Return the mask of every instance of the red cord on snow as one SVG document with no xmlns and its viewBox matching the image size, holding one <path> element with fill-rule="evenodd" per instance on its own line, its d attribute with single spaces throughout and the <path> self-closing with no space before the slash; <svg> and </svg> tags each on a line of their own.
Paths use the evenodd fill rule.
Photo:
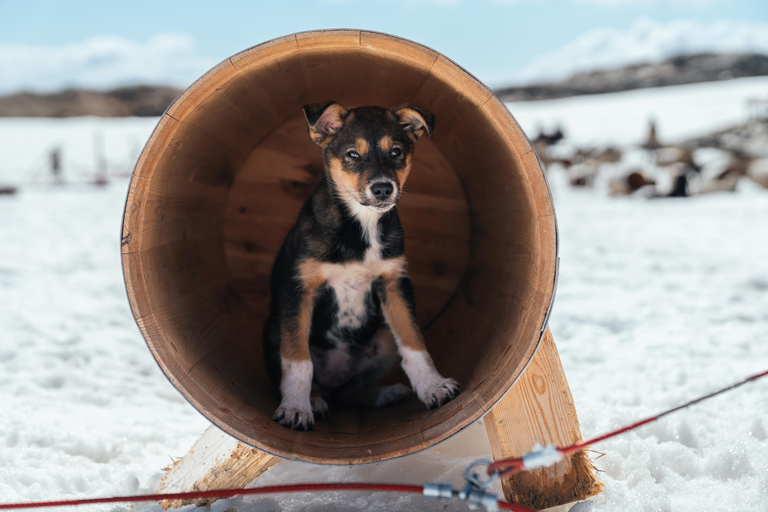
<svg viewBox="0 0 768 512">
<path fill-rule="evenodd" d="M 238 495 L 257 495 L 283 493 L 305 492 L 340 491 L 361 491 L 396 492 L 422 494 L 424 490 L 424 486 L 385 484 L 350 483 L 325 483 L 323 484 L 303 484 L 270 486 L 255 488 L 200 491 L 101 498 L 66 500 L 8 504 L 0 504 L 0 510 L 15 510 L 20 509 L 99 504 L 176 500 L 188 500 L 208 498 L 226 498 Z M 497 505 L 500 509 L 518 512 L 536 512 L 529 508 L 499 500 Z"/>
<path fill-rule="evenodd" d="M 535 447 L 532 452 L 522 457 L 500 460 L 488 465 L 488 475 L 496 473 L 500 477 L 508 476 L 522 471 L 550 465 L 568 455 L 572 454 L 593 444 L 619 435 L 655 421 L 665 416 L 683 409 L 700 402 L 731 390 L 750 382 L 755 381 L 768 375 L 768 369 L 766 371 L 753 375 L 739 382 L 665 411 L 661 413 L 594 438 L 574 444 L 568 447 L 561 448 L 550 445 L 546 447 Z"/>
<path fill-rule="evenodd" d="M 408 493 L 425 494 L 425 486 L 386 484 L 348 483 L 326 483 L 324 484 L 307 484 L 285 485 L 243 489 L 230 489 L 116 497 L 0 504 L 0 510 L 10 510 L 95 504 L 197 499 L 210 498 L 224 498 L 240 495 L 254 495 L 295 492 L 347 491 L 403 492 Z M 658 414 L 600 436 L 563 448 L 552 445 L 545 447 L 535 447 L 534 451 L 519 458 L 506 459 L 488 464 L 487 474 L 494 476 L 506 476 L 522 471 L 551 465 L 566 456 L 593 444 L 616 436 L 657 420 L 665 416 L 768 375 L 767 370 L 747 378 L 742 381 Z M 498 508 L 519 512 L 536 512 L 526 507 L 499 500 L 496 503 Z M 449 496 L 455 496 L 455 491 L 450 491 Z"/>
</svg>

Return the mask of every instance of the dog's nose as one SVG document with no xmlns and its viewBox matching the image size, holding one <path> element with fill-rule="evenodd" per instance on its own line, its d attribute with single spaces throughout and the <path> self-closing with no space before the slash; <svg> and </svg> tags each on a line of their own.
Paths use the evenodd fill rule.
<svg viewBox="0 0 768 512">
<path fill-rule="evenodd" d="M 371 192 L 377 200 L 385 200 L 389 198 L 392 194 L 394 189 L 392 184 L 388 182 L 376 182 L 371 187 Z"/>
</svg>

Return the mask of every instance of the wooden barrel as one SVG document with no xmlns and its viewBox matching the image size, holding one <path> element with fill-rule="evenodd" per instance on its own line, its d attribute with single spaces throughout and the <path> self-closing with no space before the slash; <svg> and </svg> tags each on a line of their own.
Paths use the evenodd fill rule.
<svg viewBox="0 0 768 512">
<path fill-rule="evenodd" d="M 206 417 L 239 440 L 279 457 L 311 462 L 348 465 L 380 461 L 416 452 L 451 436 L 485 414 L 515 382 L 531 358 L 540 339 L 555 290 L 557 255 L 556 223 L 548 186 L 534 150 L 504 105 L 484 85 L 441 54 L 420 45 L 388 35 L 361 31 L 321 31 L 291 35 L 251 48 L 224 61 L 193 84 L 162 116 L 135 168 L 125 208 L 122 242 L 123 271 L 132 311 L 152 353 L 173 385 Z M 415 104 L 435 113 L 436 125 L 431 139 L 418 141 L 412 170 L 399 209 L 405 231 L 406 253 L 416 294 L 418 319 L 439 372 L 459 380 L 464 390 L 453 402 L 430 412 L 415 397 L 399 406 L 375 410 L 331 406 L 330 415 L 310 432 L 295 432 L 270 420 L 280 400 L 268 381 L 261 349 L 261 331 L 269 306 L 268 280 L 273 260 L 306 197 L 324 175 L 320 151 L 309 139 L 301 106 L 332 99 L 346 106 Z M 408 383 L 401 371 L 391 378 Z"/>
</svg>

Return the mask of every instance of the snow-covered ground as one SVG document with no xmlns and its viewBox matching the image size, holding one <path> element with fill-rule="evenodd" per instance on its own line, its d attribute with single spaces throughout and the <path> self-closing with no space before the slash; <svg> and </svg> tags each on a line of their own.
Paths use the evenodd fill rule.
<svg viewBox="0 0 768 512">
<path fill-rule="evenodd" d="M 118 178 L 105 188 L 24 186 L 30 178 L 44 176 L 46 151 L 62 141 L 65 169 L 94 166 L 93 140 L 103 139 L 110 168 L 119 169 L 134 151 L 135 141 L 148 138 L 155 119 L 0 119 L 0 181 L 22 186 L 20 194 L 0 198 L 0 503 L 20 501 L 154 492 L 163 467 L 187 451 L 209 423 L 173 388 L 155 364 L 130 314 L 122 281 L 118 239 L 128 179 Z M 610 198 L 603 189 L 571 189 L 562 173 L 554 169 L 550 176 L 561 233 L 561 273 L 551 326 L 570 383 L 585 438 L 603 433 L 768 368 L 768 191 L 743 180 L 736 191 L 682 199 Z M 604 493 L 574 509 L 579 512 L 660 511 L 766 511 L 768 501 L 768 381 L 760 381 L 595 447 Z M 662 136 L 680 138 L 744 119 L 743 103 L 735 102 L 726 117 L 715 115 L 730 99 L 737 84 L 751 84 L 741 98 L 768 94 L 768 81 L 748 80 L 696 86 L 713 99 L 705 102 L 682 86 L 676 100 L 662 100 L 672 89 L 511 105 L 514 114 L 531 135 L 557 111 L 572 138 L 633 143 L 645 133 L 647 115 L 663 103 L 666 109 L 656 113 Z M 458 486 L 461 472 L 469 461 L 491 455 L 481 425 L 474 425 L 456 437 L 423 453 L 379 465 L 351 468 L 280 463 L 261 478 L 259 484 L 348 480 L 413 483 L 446 479 Z M 213 512 L 235 509 L 241 512 L 305 510 L 337 511 L 466 510 L 464 505 L 434 503 L 417 496 L 354 493 L 228 499 L 213 504 Z M 632 131 L 604 125 L 601 120 L 620 110 L 634 112 Z M 590 117 L 571 105 L 589 103 Z M 158 512 L 158 504 L 143 505 L 144 512 Z M 675 120 L 693 115 L 681 129 Z"/>
<path fill-rule="evenodd" d="M 60 148 L 62 172 L 69 181 L 86 182 L 91 180 L 95 169 L 100 165 L 99 160 L 104 159 L 110 173 L 129 175 L 141 150 L 157 123 L 157 118 L 117 118 L 77 117 L 56 119 L 42 118 L 0 118 L 0 184 L 49 184 L 50 154 L 55 148 Z"/>
<path fill-rule="evenodd" d="M 649 121 L 656 120 L 659 139 L 661 143 L 674 143 L 719 129 L 723 129 L 744 121 L 749 114 L 748 99 L 768 100 L 768 77 L 752 77 L 713 83 L 703 83 L 651 89 L 641 89 L 611 94 L 580 96 L 544 101 L 511 103 L 507 104 L 516 119 L 531 137 L 535 137 L 540 127 L 549 133 L 559 124 L 570 143 L 596 146 L 638 144 L 647 137 Z"/>
</svg>

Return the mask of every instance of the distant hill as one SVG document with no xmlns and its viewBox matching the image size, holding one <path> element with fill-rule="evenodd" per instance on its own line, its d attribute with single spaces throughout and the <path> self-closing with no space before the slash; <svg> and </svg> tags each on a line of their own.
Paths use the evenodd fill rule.
<svg viewBox="0 0 768 512">
<path fill-rule="evenodd" d="M 722 80 L 744 77 L 768 75 L 768 55 L 756 54 L 715 54 L 705 53 L 673 57 L 659 63 L 644 63 L 625 66 L 620 68 L 577 73 L 562 81 L 497 89 L 496 93 L 504 102 L 544 100 L 573 96 L 617 92 L 643 88 L 659 87 Z M 20 93 L 0 98 L 0 117 L 68 117 L 89 115 L 107 117 L 142 116 L 159 116 L 183 91 L 179 89 L 159 86 L 133 86 L 103 92 L 79 89 L 69 89 L 61 92 L 49 94 Z"/>
<path fill-rule="evenodd" d="M 676 56 L 659 63 L 650 63 L 636 64 L 614 69 L 577 73 L 562 81 L 524 86 L 498 89 L 494 92 L 505 102 L 541 100 L 583 95 L 617 92 L 643 88 L 660 87 L 723 80 L 735 78 L 768 75 L 768 55 L 756 54 L 718 54 L 704 53 L 700 54 Z"/>
<path fill-rule="evenodd" d="M 141 86 L 119 88 L 105 92 L 77 89 L 70 89 L 57 93 L 49 94 L 19 93 L 8 96 L 0 97 L 0 117 L 54 117 L 91 116 L 112 117 L 139 116 L 159 116 L 181 94 L 181 90 L 169 87 Z"/>
</svg>

